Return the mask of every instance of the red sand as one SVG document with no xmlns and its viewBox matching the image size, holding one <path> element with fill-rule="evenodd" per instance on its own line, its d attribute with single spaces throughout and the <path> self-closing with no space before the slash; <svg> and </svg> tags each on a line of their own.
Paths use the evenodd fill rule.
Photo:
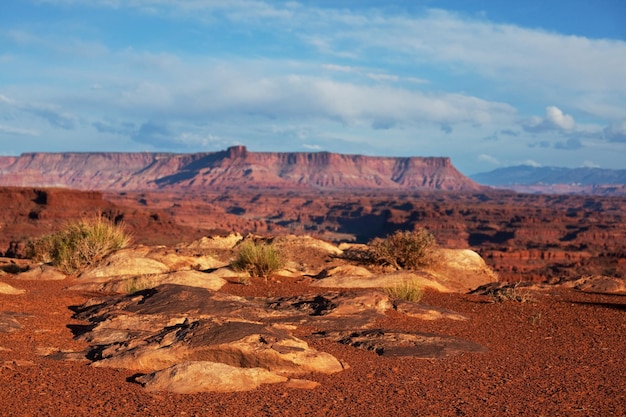
<svg viewBox="0 0 626 417">
<path fill-rule="evenodd" d="M 30 317 L 17 317 L 24 328 L 14 333 L 0 333 L 0 416 L 367 416 L 492 416 L 515 415 L 540 416 L 626 416 L 626 336 L 626 297 L 597 295 L 561 290 L 538 295 L 535 303 L 490 303 L 487 297 L 428 292 L 422 302 L 456 311 L 471 317 L 469 322 L 446 321 L 426 322 L 391 313 L 379 324 L 386 329 L 415 330 L 459 336 L 486 346 L 489 352 L 458 355 L 440 360 L 423 360 L 408 358 L 388 358 L 339 344 L 307 337 L 307 328 L 297 333 L 312 345 L 334 355 L 352 367 L 335 375 L 310 374 L 303 377 L 322 383 L 314 390 L 289 389 L 280 384 L 264 386 L 254 392 L 182 395 L 167 393 L 150 394 L 127 379 L 133 375 L 132 371 L 95 368 L 84 362 L 57 361 L 37 355 L 38 349 L 82 350 L 86 345 L 74 340 L 68 324 L 77 324 L 67 306 L 82 304 L 89 296 L 64 290 L 71 282 L 32 282 L 16 281 L 6 274 L 1 280 L 28 291 L 25 295 L 0 295 L 0 311 L 27 313 Z M 306 285 L 293 283 L 267 284 L 256 280 L 251 286 L 227 285 L 226 291 L 262 296 L 310 292 Z"/>
</svg>

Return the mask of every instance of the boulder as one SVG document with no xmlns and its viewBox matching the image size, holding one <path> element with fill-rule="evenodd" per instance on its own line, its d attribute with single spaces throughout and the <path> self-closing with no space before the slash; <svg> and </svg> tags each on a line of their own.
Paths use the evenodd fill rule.
<svg viewBox="0 0 626 417">
<path fill-rule="evenodd" d="M 355 275 L 348 275 L 338 274 L 317 280 L 310 285 L 314 287 L 335 288 L 383 288 L 396 286 L 408 282 L 413 282 L 424 288 L 430 288 L 442 292 L 451 292 L 452 290 L 443 284 L 439 282 L 432 276 L 422 271 L 397 271 L 392 273 L 374 274 L 367 276 L 363 274 Z"/>
<path fill-rule="evenodd" d="M 62 272 L 57 268 L 53 266 L 46 264 L 40 264 L 32 267 L 26 271 L 19 273 L 14 279 L 21 280 L 44 281 L 61 280 L 66 279 L 67 275 Z"/>
<path fill-rule="evenodd" d="M 203 237 L 200 239 L 185 245 L 180 246 L 188 249 L 205 250 L 225 249 L 228 250 L 234 248 L 243 238 L 241 234 L 237 233 L 232 233 L 227 236 L 217 236 Z"/>
<path fill-rule="evenodd" d="M 424 269 L 433 276 L 451 292 L 466 293 L 482 285 L 489 283 L 498 281 L 498 276 L 485 262 L 483 258 L 476 252 L 468 249 L 446 249 L 442 248 L 438 250 L 438 261 L 432 266 Z"/>
<path fill-rule="evenodd" d="M 580 291 L 591 293 L 595 293 L 619 295 L 626 295 L 626 280 L 620 278 L 601 275 L 595 275 L 591 276 L 587 276 L 570 283 L 570 286 Z"/>
<path fill-rule="evenodd" d="M 138 276 L 154 274 L 160 274 L 169 272 L 169 268 L 161 262 L 146 257 L 134 256 L 137 254 L 126 250 L 116 252 L 104 260 L 100 265 L 81 274 L 78 278 L 95 282 L 109 281 L 112 277 L 131 276 Z"/>
<path fill-rule="evenodd" d="M 11 295 L 16 295 L 23 294 L 27 291 L 25 290 L 16 288 L 6 283 L 2 282 L 0 282 L 0 294 Z"/>
<path fill-rule="evenodd" d="M 170 250 L 162 248 L 158 248 L 146 254 L 147 258 L 153 259 L 166 265 L 168 269 L 172 271 L 187 270 L 200 270 L 200 271 L 220 268 L 229 265 L 226 263 L 207 255 L 198 255 L 194 256 L 182 254 L 174 250 Z"/>
<path fill-rule="evenodd" d="M 254 390 L 262 384 L 286 382 L 288 378 L 262 368 L 242 368 L 219 363 L 204 361 L 187 361 L 134 379 L 143 385 L 147 391 L 166 391 L 184 394 L 203 392 L 233 392 Z"/>
</svg>

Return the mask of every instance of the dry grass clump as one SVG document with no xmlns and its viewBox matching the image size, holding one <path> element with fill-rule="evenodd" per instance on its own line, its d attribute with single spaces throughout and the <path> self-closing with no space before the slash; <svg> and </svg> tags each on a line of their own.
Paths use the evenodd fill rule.
<svg viewBox="0 0 626 417">
<path fill-rule="evenodd" d="M 154 288 L 157 282 L 156 279 L 156 274 L 144 274 L 142 275 L 133 277 L 128 279 L 124 282 L 125 288 L 125 293 L 130 294 L 150 288 Z"/>
<path fill-rule="evenodd" d="M 383 265 L 387 265 L 397 269 L 417 269 L 431 265 L 436 262 L 435 251 L 437 246 L 436 241 L 433 235 L 425 229 L 420 228 L 414 231 L 398 231 L 384 238 L 376 238 L 368 243 L 368 250 L 371 261 Z"/>
<path fill-rule="evenodd" d="M 533 302 L 535 301 L 530 295 L 525 292 L 518 289 L 520 283 L 510 286 L 505 286 L 495 289 L 490 290 L 488 294 L 491 298 L 494 303 L 513 302 L 525 303 L 526 302 Z"/>
<path fill-rule="evenodd" d="M 384 291 L 390 296 L 394 298 L 406 300 L 406 301 L 417 302 L 421 301 L 424 295 L 424 291 L 422 286 L 415 280 L 406 280 L 401 283 L 384 288 Z"/>
<path fill-rule="evenodd" d="M 246 241 L 241 244 L 236 259 L 232 262 L 232 267 L 236 270 L 249 272 L 252 276 L 266 278 L 273 273 L 281 269 L 285 264 L 284 256 L 282 252 L 276 245 L 269 243 L 263 243 L 251 241 Z"/>
<path fill-rule="evenodd" d="M 68 223 L 63 229 L 58 232 L 29 241 L 27 245 L 27 255 L 34 260 L 48 263 L 52 263 L 65 273 L 71 274 L 81 271 L 98 262 L 112 251 L 126 247 L 131 241 L 130 235 L 126 232 L 123 224 L 116 224 L 101 215 L 95 216 Z"/>
</svg>

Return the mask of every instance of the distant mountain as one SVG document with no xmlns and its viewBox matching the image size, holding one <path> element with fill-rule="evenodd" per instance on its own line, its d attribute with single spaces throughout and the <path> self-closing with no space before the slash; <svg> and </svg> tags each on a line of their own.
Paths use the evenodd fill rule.
<svg viewBox="0 0 626 417">
<path fill-rule="evenodd" d="M 347 190 L 354 189 L 419 189 L 475 191 L 483 188 L 462 174 L 453 165 L 448 157 L 379 157 L 338 154 L 326 152 L 306 153 L 284 153 L 250 152 L 243 146 L 236 146 L 220 152 L 186 154 L 152 153 L 25 153 L 18 157 L 0 156 L 0 186 L 31 186 L 64 187 L 85 190 L 129 191 L 134 190 L 212 190 L 245 189 L 302 189 L 306 188 Z"/>
<path fill-rule="evenodd" d="M 626 170 L 591 168 L 536 167 L 523 165 L 496 169 L 492 171 L 471 175 L 470 178 L 482 185 L 511 189 L 522 192 L 561 193 L 577 193 L 626 195 Z"/>
</svg>

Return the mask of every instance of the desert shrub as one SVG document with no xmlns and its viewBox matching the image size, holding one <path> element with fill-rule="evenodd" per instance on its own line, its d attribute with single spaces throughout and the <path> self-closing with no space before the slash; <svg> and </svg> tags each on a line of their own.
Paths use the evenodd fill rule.
<svg viewBox="0 0 626 417">
<path fill-rule="evenodd" d="M 513 285 L 505 286 L 498 288 L 490 290 L 488 293 L 494 303 L 513 302 L 525 303 L 526 302 L 534 302 L 535 300 L 528 294 L 518 289 L 520 283 Z"/>
<path fill-rule="evenodd" d="M 55 247 L 56 234 L 49 234 L 33 240 L 29 240 L 26 244 L 26 256 L 36 261 L 45 263 L 49 263 L 53 262 L 53 255 Z"/>
<path fill-rule="evenodd" d="M 384 288 L 384 291 L 389 295 L 394 298 L 402 299 L 408 301 L 415 302 L 419 302 L 423 298 L 424 292 L 422 286 L 415 280 L 406 280 L 398 284 Z"/>
<path fill-rule="evenodd" d="M 253 242 L 254 241 L 246 241 L 241 244 L 238 254 L 232 265 L 235 270 L 245 271 L 249 272 L 252 276 L 267 278 L 271 274 L 284 266 L 284 258 L 282 253 L 278 247 L 273 244 Z"/>
<path fill-rule="evenodd" d="M 125 291 L 128 294 L 130 294 L 150 288 L 152 288 L 156 285 L 155 274 L 144 274 L 139 276 L 135 276 L 124 281 Z"/>
<path fill-rule="evenodd" d="M 369 242 L 368 249 L 370 260 L 375 263 L 392 266 L 396 269 L 416 269 L 431 265 L 436 261 L 435 257 L 436 241 L 433 235 L 425 229 L 418 229 L 414 231 L 398 231 L 384 238 L 376 238 Z"/>
<path fill-rule="evenodd" d="M 35 260 L 43 262 L 51 262 L 65 272 L 70 274 L 83 270 L 99 261 L 110 252 L 127 246 L 131 240 L 129 235 L 122 224 L 116 224 L 100 215 L 89 218 L 84 218 L 78 221 L 70 222 L 61 231 L 27 242 L 27 256 Z"/>
</svg>

